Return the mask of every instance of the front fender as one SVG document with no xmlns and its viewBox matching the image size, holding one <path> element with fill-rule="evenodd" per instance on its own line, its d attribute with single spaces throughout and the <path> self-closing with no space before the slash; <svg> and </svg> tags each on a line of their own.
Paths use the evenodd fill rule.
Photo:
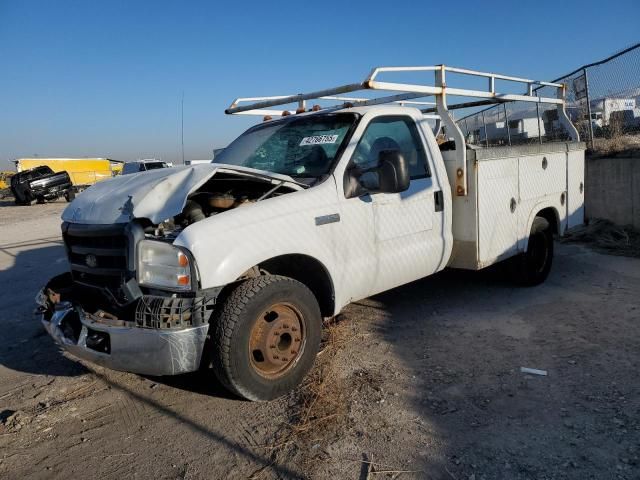
<svg viewBox="0 0 640 480">
<path fill-rule="evenodd" d="M 339 223 L 316 225 L 316 218 L 337 213 L 338 209 L 333 182 L 325 182 L 320 186 L 307 190 L 295 192 L 247 206 L 240 207 L 206 219 L 191 225 L 180 234 L 174 244 L 187 248 L 195 258 L 202 288 L 220 287 L 232 282 L 253 266 L 275 257 L 288 254 L 299 254 L 311 257 L 323 264 L 334 282 L 341 277 L 341 251 L 339 247 L 337 230 Z"/>
</svg>

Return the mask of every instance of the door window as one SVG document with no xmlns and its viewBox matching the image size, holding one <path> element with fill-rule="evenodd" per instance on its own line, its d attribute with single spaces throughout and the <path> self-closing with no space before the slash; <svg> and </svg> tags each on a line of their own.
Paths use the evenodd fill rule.
<svg viewBox="0 0 640 480">
<path fill-rule="evenodd" d="M 426 161 L 426 154 L 415 124 L 411 118 L 407 117 L 391 116 L 393 117 L 379 117 L 370 122 L 355 151 L 352 159 L 352 163 L 362 169 L 376 167 L 380 152 L 386 150 L 400 150 L 408 163 L 411 179 L 425 178 L 430 176 Z"/>
</svg>

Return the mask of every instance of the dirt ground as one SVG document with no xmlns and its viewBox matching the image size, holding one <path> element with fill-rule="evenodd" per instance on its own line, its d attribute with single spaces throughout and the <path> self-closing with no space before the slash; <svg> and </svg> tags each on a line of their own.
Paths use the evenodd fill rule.
<svg viewBox="0 0 640 480">
<path fill-rule="evenodd" d="M 299 426 L 300 392 L 270 403 L 249 403 L 227 395 L 209 374 L 193 374 L 170 378 L 150 378 L 107 370 L 63 355 L 32 316 L 36 291 L 52 275 L 67 268 L 59 236 L 59 216 L 65 202 L 27 207 L 0 206 L 0 478 L 124 478 L 211 479 L 215 478 L 426 479 L 640 479 L 640 259 L 601 255 L 579 244 L 557 244 L 553 270 L 546 284 L 532 289 L 514 288 L 492 272 L 445 272 L 349 306 L 338 319 L 343 341 L 328 360 L 334 376 L 323 402 L 330 401 L 334 412 Z M 521 366 L 545 370 L 546 376 L 521 373 Z"/>
</svg>

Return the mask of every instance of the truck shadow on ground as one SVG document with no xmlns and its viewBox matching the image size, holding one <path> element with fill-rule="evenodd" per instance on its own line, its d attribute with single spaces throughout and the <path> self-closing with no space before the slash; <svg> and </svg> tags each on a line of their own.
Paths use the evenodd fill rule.
<svg viewBox="0 0 640 480">
<path fill-rule="evenodd" d="M 230 400 L 235 400 L 244 401 L 227 390 L 219 383 L 212 370 L 204 370 L 180 375 L 160 377 L 144 376 L 146 378 L 154 382 L 173 388 L 187 392 Z"/>
<path fill-rule="evenodd" d="M 278 478 L 289 479 L 302 479 L 307 477 L 303 474 L 297 471 L 294 467 L 279 463 L 269 456 L 262 453 L 256 453 L 254 449 L 232 440 L 229 436 L 218 432 L 198 421 L 193 419 L 188 409 L 184 414 L 176 409 L 162 403 L 116 380 L 113 380 L 106 375 L 92 369 L 92 373 L 108 386 L 126 395 L 135 401 L 143 404 L 157 413 L 177 421 L 199 436 L 214 443 L 230 452 L 234 452 L 253 463 L 252 469 L 259 471 L 264 468 L 270 469 Z M 197 374 L 188 374 L 174 377 L 179 378 L 188 383 L 196 381 Z M 206 389 L 199 393 L 212 396 L 213 391 L 207 391 Z M 174 385 L 166 384 L 179 388 L 181 382 L 177 381 Z"/>
<path fill-rule="evenodd" d="M 637 423 L 630 415 L 636 386 L 619 384 L 634 375 L 633 357 L 637 357 L 637 339 L 629 333 L 635 307 L 629 307 L 632 283 L 613 291 L 619 298 L 594 287 L 594 282 L 608 283 L 612 279 L 582 263 L 582 256 L 560 255 L 547 281 L 538 287 L 514 287 L 499 268 L 479 272 L 447 271 L 359 302 L 349 309 L 346 316 L 365 323 L 385 357 L 377 372 L 386 391 L 401 392 L 399 397 L 388 396 L 384 408 L 372 404 L 389 423 L 388 431 L 376 432 L 412 452 L 415 468 L 422 468 L 432 478 L 608 478 L 607 472 L 628 468 L 623 463 L 639 437 L 626 426 Z M 548 376 L 526 375 L 519 370 L 524 366 L 548 371 Z M 610 325 L 603 330 L 601 322 L 603 312 L 611 311 Z M 416 420 L 397 425 L 411 416 Z M 381 313 L 377 319 L 372 308 Z"/>
<path fill-rule="evenodd" d="M 33 314 L 35 307 L 35 297 L 38 291 L 50 277 L 66 269 L 63 247 L 58 243 L 59 239 L 54 237 L 23 241 L 16 241 L 0 245 L 0 256 L 3 265 L 10 264 L 8 268 L 0 269 L 0 326 L 3 332 L 0 344 L 0 363 L 9 369 L 30 374 L 61 376 L 75 376 L 84 374 L 87 370 L 79 363 L 66 358 L 46 333 Z"/>
<path fill-rule="evenodd" d="M 476 413 L 484 408 L 482 395 L 495 387 L 487 384 L 487 375 L 478 373 L 479 368 L 474 362 L 488 362 L 479 351 L 488 348 L 496 349 L 492 363 L 500 356 L 500 347 L 478 339 L 487 325 L 487 308 L 491 309 L 489 298 L 498 306 L 499 302 L 519 293 L 523 289 L 513 286 L 507 265 L 496 265 L 481 271 L 446 270 L 435 275 L 371 297 L 355 304 L 356 309 L 376 310 L 371 316 L 384 319 L 366 327 L 397 360 L 387 360 L 380 367 L 383 389 L 389 393 L 404 390 L 406 414 L 390 411 L 383 422 L 391 427 L 388 432 L 378 432 L 391 444 L 402 445 L 402 449 L 412 452 L 415 462 L 398 469 L 417 470 L 421 472 L 416 478 L 432 478 L 437 479 L 468 478 L 475 470 L 460 467 L 461 457 L 478 466 L 486 459 L 481 456 L 488 452 L 490 457 L 493 453 L 493 446 L 478 450 L 479 459 L 470 460 L 462 454 L 475 448 L 474 443 L 485 441 L 485 436 L 502 435 L 501 430 L 488 428 L 477 438 L 474 431 L 480 424 Z M 480 311 L 482 326 L 472 327 L 475 311 Z M 396 402 L 396 398 L 387 398 L 387 404 Z M 503 370 L 505 366 L 493 364 L 492 367 Z M 415 418 L 408 424 L 405 416 Z M 378 460 L 385 457 L 376 452 Z M 390 404 L 385 410 L 393 408 Z"/>
</svg>

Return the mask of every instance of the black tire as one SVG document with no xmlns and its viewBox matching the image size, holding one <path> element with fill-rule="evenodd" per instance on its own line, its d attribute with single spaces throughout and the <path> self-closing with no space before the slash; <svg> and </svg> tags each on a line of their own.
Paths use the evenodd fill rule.
<svg viewBox="0 0 640 480">
<path fill-rule="evenodd" d="M 30 192 L 17 192 L 13 191 L 15 202 L 16 205 L 25 206 L 30 206 L 32 201 L 32 199 L 29 193 Z"/>
<path fill-rule="evenodd" d="M 515 257 L 513 262 L 514 278 L 517 283 L 523 286 L 535 286 L 544 282 L 548 276 L 552 266 L 554 246 L 551 227 L 548 221 L 542 217 L 536 217 L 533 222 L 529 238 L 527 251 Z"/>
<path fill-rule="evenodd" d="M 217 378 L 230 391 L 248 400 L 259 401 L 271 400 L 287 393 L 295 388 L 312 367 L 320 346 L 322 322 L 319 306 L 314 294 L 303 284 L 288 277 L 272 275 L 263 275 L 243 282 L 229 295 L 213 317 L 211 329 L 211 362 Z M 256 328 L 262 333 L 262 322 L 273 322 L 267 318 L 283 305 L 297 313 L 294 323 L 299 326 L 300 335 L 291 334 L 283 352 L 287 355 L 291 352 L 290 364 L 274 375 L 261 372 L 261 367 L 272 365 L 264 357 L 278 351 L 267 350 L 264 356 L 260 350 L 252 350 Z M 285 320 L 277 319 L 283 327 L 290 328 Z M 284 339 L 288 333 L 284 332 L 276 339 Z"/>
<path fill-rule="evenodd" d="M 44 197 L 40 196 L 36 198 L 36 203 L 39 204 L 45 204 L 46 202 Z"/>
<path fill-rule="evenodd" d="M 76 194 L 74 193 L 76 192 L 70 189 L 64 193 L 64 197 L 67 202 L 72 202 L 75 198 Z"/>
</svg>

